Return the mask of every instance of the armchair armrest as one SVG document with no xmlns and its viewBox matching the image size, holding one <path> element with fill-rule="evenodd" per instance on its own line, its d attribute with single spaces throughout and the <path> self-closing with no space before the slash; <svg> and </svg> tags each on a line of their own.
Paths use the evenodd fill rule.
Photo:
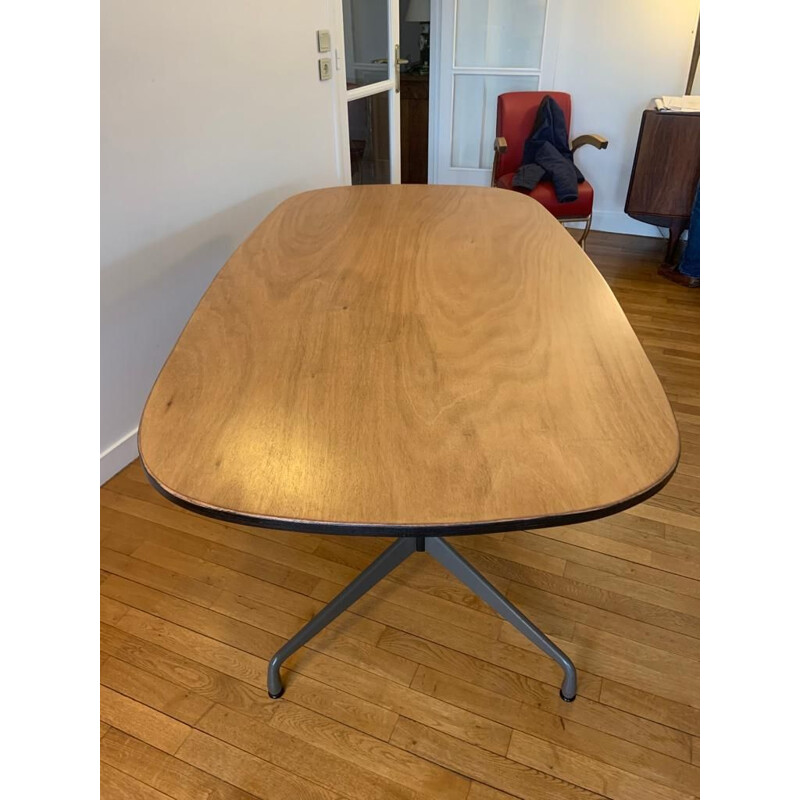
<svg viewBox="0 0 800 800">
<path fill-rule="evenodd" d="M 491 186 L 495 188 L 498 176 L 497 173 L 500 156 L 506 152 L 508 147 L 506 139 L 503 137 L 497 137 L 494 142 L 494 156 L 492 170 Z"/>
<path fill-rule="evenodd" d="M 598 149 L 606 149 L 608 145 L 608 140 L 605 138 L 596 134 L 586 134 L 575 138 L 572 142 L 572 151 L 573 153 L 579 148 L 585 145 L 590 145 Z"/>
</svg>

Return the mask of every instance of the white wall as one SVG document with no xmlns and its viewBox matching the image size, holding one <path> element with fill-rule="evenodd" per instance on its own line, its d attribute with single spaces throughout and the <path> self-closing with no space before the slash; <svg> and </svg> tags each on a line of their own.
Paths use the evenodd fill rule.
<svg viewBox="0 0 800 800">
<path fill-rule="evenodd" d="M 571 93 L 573 101 L 572 134 L 599 133 L 609 139 L 609 147 L 605 152 L 583 147 L 576 159 L 595 189 L 593 228 L 597 229 L 659 236 L 658 229 L 633 220 L 623 213 L 642 111 L 653 97 L 660 95 L 683 95 L 686 86 L 699 10 L 699 0 L 603 0 L 597 3 L 586 0 L 554 0 L 562 5 L 554 89 Z"/>
<path fill-rule="evenodd" d="M 135 432 L 147 394 L 180 331 L 212 278 L 253 227 L 281 200 L 299 191 L 344 182 L 337 163 L 336 81 L 318 81 L 315 31 L 320 28 L 336 29 L 337 0 L 306 0 L 296 3 L 263 0 L 103 0 L 101 18 L 101 480 L 105 480 L 136 456 Z"/>
</svg>

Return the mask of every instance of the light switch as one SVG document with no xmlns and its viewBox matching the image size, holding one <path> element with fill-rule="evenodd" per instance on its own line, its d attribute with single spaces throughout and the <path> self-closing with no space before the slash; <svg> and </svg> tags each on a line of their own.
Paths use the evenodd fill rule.
<svg viewBox="0 0 800 800">
<path fill-rule="evenodd" d="M 330 80 L 332 76 L 331 58 L 323 58 L 318 60 L 319 68 L 319 79 L 322 81 Z"/>
<path fill-rule="evenodd" d="M 327 30 L 317 30 L 317 36 L 318 52 L 321 53 L 329 52 L 331 49 L 331 45 L 330 32 Z"/>
</svg>

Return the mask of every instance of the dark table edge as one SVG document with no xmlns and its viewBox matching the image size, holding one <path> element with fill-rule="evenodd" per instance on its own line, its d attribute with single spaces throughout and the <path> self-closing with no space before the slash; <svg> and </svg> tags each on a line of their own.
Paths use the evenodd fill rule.
<svg viewBox="0 0 800 800">
<path fill-rule="evenodd" d="M 175 495 L 162 485 L 148 471 L 143 459 L 139 459 L 150 484 L 164 497 L 178 506 L 206 517 L 247 526 L 318 534 L 403 537 L 468 535 L 503 532 L 562 526 L 595 520 L 624 511 L 654 496 L 669 482 L 676 470 L 679 462 L 679 456 L 675 463 L 662 479 L 643 492 L 610 505 L 577 512 L 536 517 L 449 524 L 419 524 L 395 525 L 364 523 L 343 523 L 253 516 L 205 506 Z"/>
</svg>

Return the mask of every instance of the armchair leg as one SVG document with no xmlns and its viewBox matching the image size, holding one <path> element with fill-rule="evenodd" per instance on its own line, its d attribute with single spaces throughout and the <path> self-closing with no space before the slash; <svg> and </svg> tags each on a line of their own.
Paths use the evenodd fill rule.
<svg viewBox="0 0 800 800">
<path fill-rule="evenodd" d="M 582 222 L 584 223 L 584 228 L 577 240 L 577 242 L 582 249 L 585 250 L 585 243 L 591 228 L 592 216 L 591 214 L 586 217 L 580 218 L 575 217 L 563 218 L 557 218 L 562 224 Z"/>
<path fill-rule="evenodd" d="M 592 216 L 591 214 L 586 218 L 586 222 L 584 230 L 580 237 L 578 243 L 585 252 L 585 242 L 588 236 L 591 226 Z"/>
</svg>

